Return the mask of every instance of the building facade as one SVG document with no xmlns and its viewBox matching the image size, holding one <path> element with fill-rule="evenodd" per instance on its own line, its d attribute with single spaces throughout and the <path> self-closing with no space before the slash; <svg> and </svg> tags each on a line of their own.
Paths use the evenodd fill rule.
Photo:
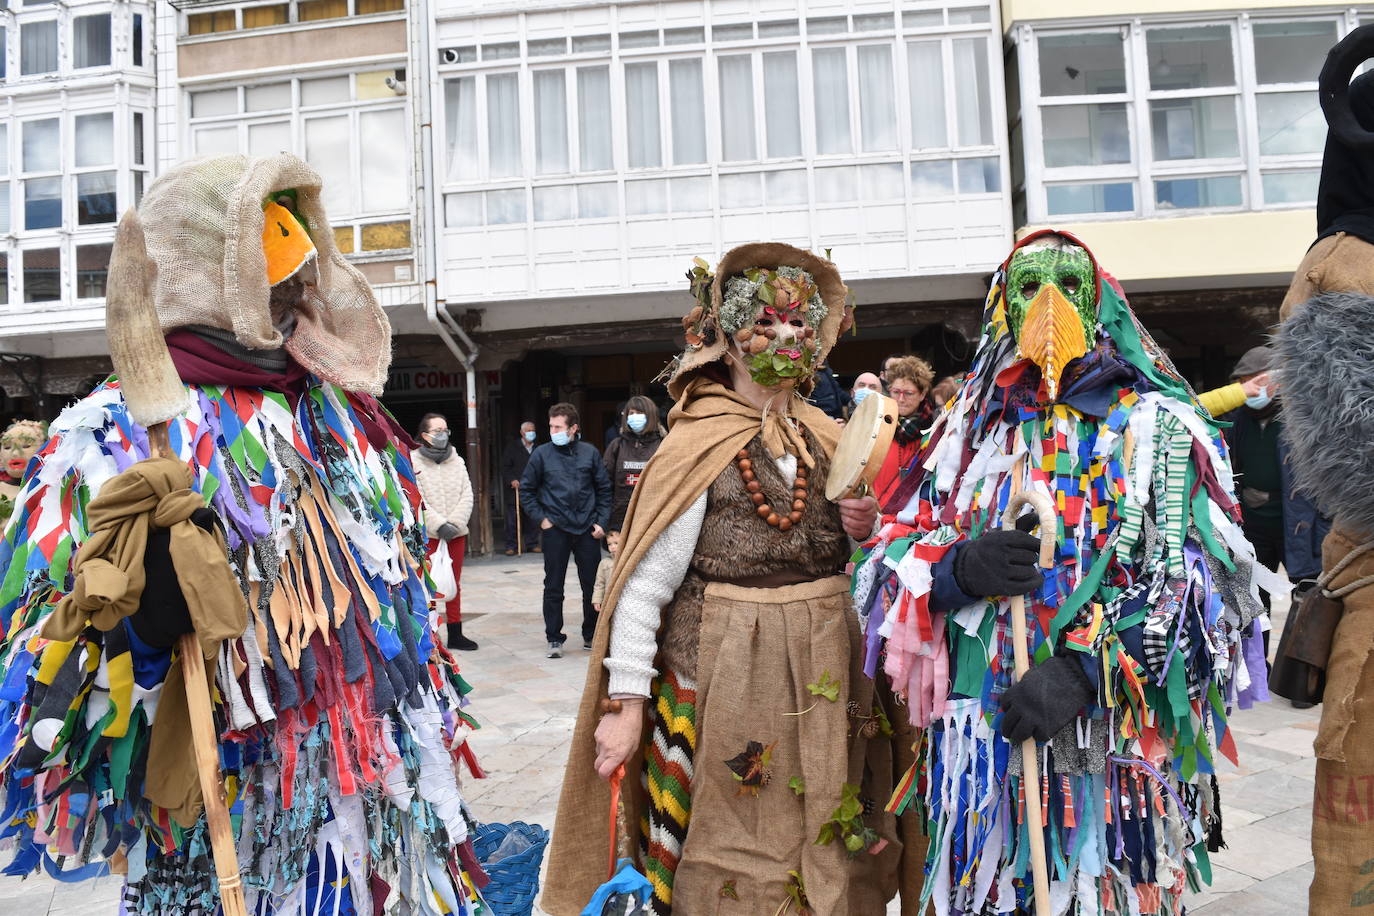
<svg viewBox="0 0 1374 916">
<path fill-rule="evenodd" d="M 138 201 L 153 169 L 156 89 L 152 35 L 155 18 L 152 3 L 73 0 L 62 3 L 29 1 L 0 11 L 0 233 L 0 333 L 6 341 L 3 365 L 9 376 L 1 406 L 75 393 L 100 364 L 79 358 L 103 342 L 103 304 L 107 266 L 118 213 Z"/>
<path fill-rule="evenodd" d="M 1328 48 L 1371 15 L 1358 6 L 1295 0 L 1140 0 L 1110 8 L 1083 0 L 314 0 L 137 2 L 133 0 L 17 0 L 0 12 L 0 278 L 0 414 L 51 413 L 109 369 L 103 338 L 104 279 L 115 222 L 160 170 L 193 155 L 296 153 L 321 171 L 338 246 L 375 285 L 395 328 L 396 368 L 386 402 L 407 426 L 434 408 L 473 431 L 474 478 L 483 486 L 507 437 L 558 399 L 580 405 L 588 438 L 600 442 L 629 394 L 664 395 L 655 379 L 679 346 L 688 265 L 764 237 L 830 252 L 856 295 L 861 333 L 835 351 L 831 365 L 845 380 L 891 353 L 916 350 L 951 372 L 970 356 L 988 278 L 1017 235 L 1051 224 L 1077 232 L 1121 281 L 1150 327 L 1196 385 L 1210 385 L 1272 324 L 1284 285 L 1314 232 L 1313 204 L 1326 128 L 1316 101 L 1316 76 Z"/>
<path fill-rule="evenodd" d="M 1240 3 L 1160 0 L 1111 8 L 1078 1 L 1007 0 L 1003 5 L 1009 71 L 1014 74 L 1007 112 L 1013 156 L 1014 219 L 1018 234 L 1047 225 L 1065 226 L 1089 242 L 1104 265 L 1123 282 L 1138 312 L 1196 386 L 1220 384 L 1243 349 L 1260 342 L 1274 323 L 1291 274 L 1315 235 L 1314 203 L 1327 128 L 1317 99 L 1317 77 L 1329 49 L 1352 29 L 1374 19 L 1368 5 L 1304 2 Z"/>
</svg>

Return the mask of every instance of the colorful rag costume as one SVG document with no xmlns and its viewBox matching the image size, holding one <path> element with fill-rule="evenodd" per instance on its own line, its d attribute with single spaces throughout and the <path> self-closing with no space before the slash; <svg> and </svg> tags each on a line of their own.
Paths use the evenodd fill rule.
<svg viewBox="0 0 1374 916">
<path fill-rule="evenodd" d="M 836 506 L 820 498 L 838 435 L 834 422 L 778 379 L 806 380 L 796 367 L 819 360 L 834 342 L 844 317 L 846 289 L 831 263 L 786 245 L 747 245 L 727 253 L 713 278 L 704 268 L 690 274 L 699 304 L 685 322 L 689 345 L 668 385 L 678 400 L 669 417 L 670 429 L 633 493 L 620 550 L 601 616 L 561 798 L 541 907 L 556 916 L 578 914 L 605 876 L 609 791 L 594 769 L 599 703 L 608 697 L 649 697 L 643 752 L 627 762 L 626 788 L 640 783 L 644 794 L 627 792 L 625 818 L 637 834 L 639 864 L 654 887 L 653 912 L 760 914 L 789 906 L 800 912 L 864 915 L 881 911 L 896 889 L 899 851 L 896 819 L 880 812 L 895 771 L 891 700 L 861 675 L 859 635 L 841 571 L 850 548 Z M 755 380 L 779 395 L 766 412 L 732 389 L 720 360 L 750 358 Z M 785 335 L 792 320 L 801 328 L 803 307 L 809 335 L 793 350 L 754 328 Z M 732 336 L 746 357 L 726 353 Z"/>
<path fill-rule="evenodd" d="M 1224 442 L 1214 424 L 1130 312 L 1121 291 L 1074 238 L 1038 232 L 1023 240 L 993 280 L 979 349 L 955 399 L 928 433 L 916 467 L 884 510 L 884 525 L 856 566 L 853 587 L 867 643 L 866 672 L 889 681 L 922 732 L 918 762 L 899 784 L 888 810 L 922 810 L 931 835 L 923 892 L 938 914 L 1034 913 L 1029 855 L 1024 792 L 1041 793 L 1055 912 L 1077 914 L 1181 914 L 1184 889 L 1210 881 L 1208 854 L 1220 841 L 1221 814 L 1213 772 L 1216 753 L 1236 757 L 1226 718 L 1231 705 L 1264 695 L 1265 665 L 1259 650 L 1257 586 L 1272 582 L 1241 533 Z M 1048 495 L 1058 511 L 1054 565 L 1026 600 L 1034 660 L 1066 655 L 1079 662 L 1091 701 L 1041 749 L 1041 785 L 1022 785 L 1019 751 L 998 732 L 1004 715 L 998 703 L 1013 681 L 1008 598 L 971 598 L 952 575 L 961 552 L 998 525 L 1012 493 L 1032 489 Z"/>
<path fill-rule="evenodd" d="M 238 619 L 229 632 L 195 631 L 211 647 L 206 664 L 216 696 L 220 756 L 249 913 L 477 913 L 474 883 L 486 883 L 473 853 L 455 760 L 478 771 L 464 738 L 474 723 L 461 709 L 468 689 L 451 658 L 436 645 L 424 564 L 425 531 L 408 439 L 372 396 L 385 380 L 386 355 L 330 330 L 345 326 L 364 337 L 387 323 L 361 276 L 339 256 L 319 202 L 320 177 L 295 157 L 202 159 L 167 172 L 120 224 L 110 298 L 149 296 L 170 335 L 136 345 L 169 354 L 180 378 L 163 457 L 150 460 L 150 432 L 134 421 L 121 383 L 113 378 L 61 414 L 24 483 L 0 561 L 0 835 L 15 845 L 7 875 L 44 870 L 63 881 L 116 871 L 126 874 L 124 908 L 132 914 L 214 913 L 219 897 L 189 740 L 175 637 L 162 639 L 153 601 L 179 591 L 191 609 L 219 607 L 217 626 Z M 313 280 L 288 290 L 263 284 L 263 198 L 289 187 L 300 219 L 280 209 L 295 232 L 310 224 L 319 252 L 309 258 Z M 221 282 L 184 287 L 163 269 L 170 264 Z M 156 567 L 158 532 L 169 533 L 171 566 Z M 116 366 L 132 344 L 110 330 Z"/>
</svg>

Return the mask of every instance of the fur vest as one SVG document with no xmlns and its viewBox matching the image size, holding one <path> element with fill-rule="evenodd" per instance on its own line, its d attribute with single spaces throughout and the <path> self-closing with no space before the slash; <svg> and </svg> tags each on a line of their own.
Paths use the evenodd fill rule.
<svg viewBox="0 0 1374 916">
<path fill-rule="evenodd" d="M 704 591 L 708 581 L 739 581 L 786 572 L 796 574 L 800 580 L 820 579 L 841 572 L 850 552 L 837 505 L 823 497 L 830 461 L 820 443 L 808 432 L 805 439 L 817 465 L 808 474 L 808 498 L 802 521 L 786 533 L 770 526 L 759 516 L 734 462 L 726 467 L 708 489 L 706 513 L 688 573 L 664 611 L 663 634 L 658 667 L 696 679 L 697 655 Z M 747 447 L 753 467 L 770 505 L 790 508 L 793 491 L 764 450 L 757 436 Z"/>
</svg>

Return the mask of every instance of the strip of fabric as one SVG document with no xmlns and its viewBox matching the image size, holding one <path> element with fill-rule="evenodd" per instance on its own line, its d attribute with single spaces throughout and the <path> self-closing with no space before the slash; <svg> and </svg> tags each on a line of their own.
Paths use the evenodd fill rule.
<svg viewBox="0 0 1374 916">
<path fill-rule="evenodd" d="M 1134 367 L 1135 381 L 1103 390 L 1090 413 L 1066 403 L 1040 404 L 1017 389 L 1018 371 L 996 291 L 988 299 L 987 333 L 959 397 L 926 437 L 905 505 L 889 507 L 882 529 L 855 558 L 854 587 L 871 675 L 881 666 L 924 734 L 920 758 L 890 801 L 890 810 L 915 805 L 924 812 L 931 840 L 925 893 L 939 915 L 1026 912 L 1030 907 L 1029 830 L 1044 831 L 1055 899 L 1072 914 L 1178 914 L 1185 891 L 1210 881 L 1209 855 L 1220 843 L 1219 807 L 1213 790 L 1216 753 L 1236 759 L 1227 719 L 1231 705 L 1264 672 L 1247 663 L 1243 647 L 1259 609 L 1257 588 L 1269 580 L 1240 531 L 1229 463 L 1221 435 L 1161 366 L 1133 354 L 1142 344 L 1132 337 L 1118 351 Z M 1073 655 L 1099 673 L 1099 697 L 1076 722 L 1041 748 L 1040 786 L 1023 785 L 1019 754 L 1001 737 L 999 697 L 1011 685 L 1013 669 L 1008 600 L 981 600 L 944 614 L 943 632 L 927 606 L 933 569 L 950 545 L 997 527 L 1013 493 L 1027 488 L 1048 495 L 1056 509 L 1055 562 L 1026 602 L 1033 656 Z M 1025 822 L 1025 796 L 1038 791 L 1045 814 L 1037 826 Z"/>
<path fill-rule="evenodd" d="M 477 724 L 464 709 L 469 689 L 451 655 L 435 643 L 419 496 L 407 451 L 342 390 L 315 381 L 294 406 L 285 396 L 250 388 L 191 387 L 193 408 L 168 426 L 170 445 L 194 472 L 194 487 L 225 524 L 233 568 L 253 615 L 242 637 L 226 641 L 217 665 L 224 730 L 220 750 L 248 906 L 256 914 L 374 912 L 392 894 L 408 912 L 476 913 L 485 877 L 477 866 L 469 835 L 471 824 L 456 777 L 460 760 L 475 778 L 482 775 L 465 740 Z M 21 493 L 15 525 L 0 548 L 0 838 L 14 841 L 15 856 L 5 872 L 23 875 L 42 867 L 62 880 L 80 880 L 113 856 L 128 862 L 124 908 L 131 914 L 188 914 L 215 910 L 217 891 L 204 819 L 183 826 L 144 799 L 148 745 L 164 683 L 176 662 L 171 652 L 142 645 L 128 625 L 58 644 L 39 637 L 42 621 L 68 589 L 71 555 L 86 535 L 85 507 L 105 482 L 148 455 L 147 434 L 130 420 L 115 382 L 64 411 Z"/>
<path fill-rule="evenodd" d="M 655 681 L 652 694 L 655 706 L 654 727 L 646 749 L 644 779 L 649 801 L 642 822 L 641 849 L 646 875 L 653 887 L 651 906 L 656 916 L 670 916 L 672 909 L 672 893 L 674 877 L 686 838 L 691 815 L 691 791 L 696 743 L 696 686 L 693 681 L 670 670 Z"/>
</svg>

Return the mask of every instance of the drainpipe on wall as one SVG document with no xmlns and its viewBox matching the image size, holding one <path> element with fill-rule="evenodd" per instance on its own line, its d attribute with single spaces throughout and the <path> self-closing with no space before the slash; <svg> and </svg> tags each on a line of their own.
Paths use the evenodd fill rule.
<svg viewBox="0 0 1374 916">
<path fill-rule="evenodd" d="M 475 364 L 479 348 L 449 312 L 439 290 L 439 279 L 442 275 L 439 262 L 435 213 L 439 198 L 434 161 L 433 100 L 439 86 L 435 53 L 435 24 L 429 0 L 412 0 L 408 5 L 409 56 L 408 83 L 413 121 L 415 194 L 417 209 L 415 254 L 427 319 L 437 335 L 465 370 L 466 428 L 466 463 L 474 485 L 476 521 L 470 528 L 477 536 L 468 538 L 468 551 L 475 554 L 485 554 L 491 550 L 491 511 L 485 461 L 481 451 Z"/>
</svg>

